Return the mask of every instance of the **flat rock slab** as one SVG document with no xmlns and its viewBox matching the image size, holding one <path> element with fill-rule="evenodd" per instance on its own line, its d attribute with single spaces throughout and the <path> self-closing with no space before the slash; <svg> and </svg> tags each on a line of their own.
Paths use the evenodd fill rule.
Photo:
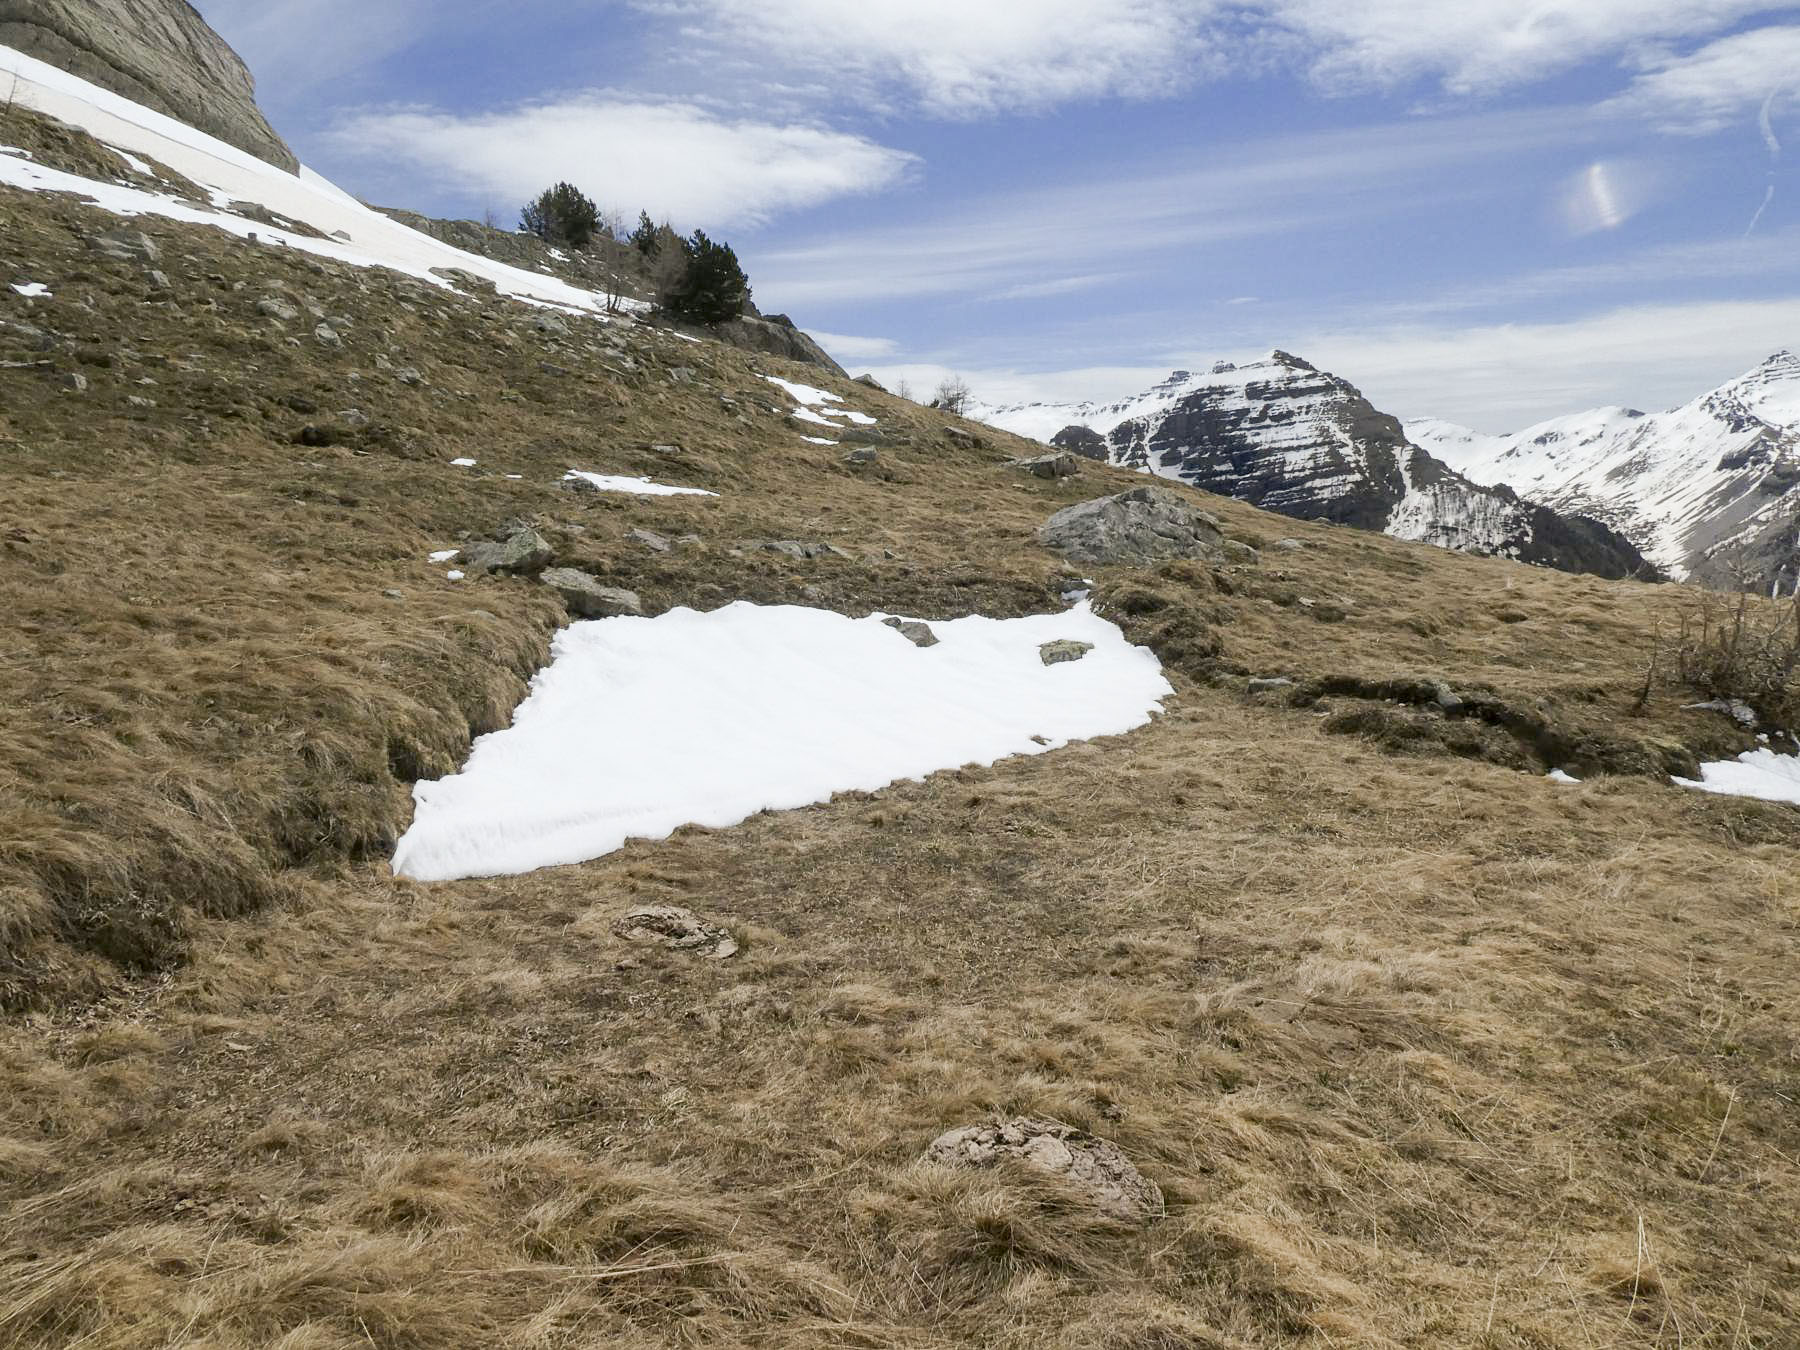
<svg viewBox="0 0 1800 1350">
<path fill-rule="evenodd" d="M 613 923 L 614 934 L 629 942 L 658 944 L 670 949 L 714 960 L 724 960 L 736 954 L 739 946 L 726 928 L 703 919 L 687 909 L 673 906 L 640 906 L 629 911 Z"/>
<path fill-rule="evenodd" d="M 1044 479 L 1057 479 L 1075 476 L 1080 473 L 1080 459 L 1075 455 L 1064 451 L 1052 454 L 1012 460 L 1011 467 Z"/>
<path fill-rule="evenodd" d="M 1148 485 L 1112 496 L 1077 504 L 1055 514 L 1039 530 L 1039 542 L 1071 560 L 1085 564 L 1144 565 L 1171 558 L 1192 558 L 1215 562 L 1224 562 L 1224 540 L 1217 520 L 1171 489 Z"/>
<path fill-rule="evenodd" d="M 925 1155 L 926 1161 L 954 1167 L 988 1168 L 1010 1160 L 1060 1176 L 1089 1195 L 1098 1209 L 1126 1224 L 1145 1225 L 1164 1216 L 1164 1196 L 1155 1184 L 1144 1177 L 1113 1143 L 1054 1120 L 1021 1117 L 948 1131 L 932 1142 Z"/>
<path fill-rule="evenodd" d="M 540 580 L 557 592 L 573 615 L 585 619 L 593 619 L 643 615 L 643 607 L 640 597 L 631 591 L 605 586 L 590 575 L 572 568 L 559 568 L 543 572 Z"/>
</svg>

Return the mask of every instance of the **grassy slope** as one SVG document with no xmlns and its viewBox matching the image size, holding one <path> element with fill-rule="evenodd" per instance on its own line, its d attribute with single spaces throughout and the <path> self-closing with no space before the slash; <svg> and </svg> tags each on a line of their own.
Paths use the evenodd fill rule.
<svg viewBox="0 0 1800 1350">
<path fill-rule="evenodd" d="M 1170 664 L 1181 692 L 1165 718 L 1133 735 L 674 839 L 531 877 L 424 887 L 393 879 L 380 859 L 408 815 L 407 777 L 453 767 L 472 733 L 502 724 L 546 646 L 558 609 L 524 580 L 452 584 L 423 555 L 516 517 L 536 520 L 560 553 L 663 606 L 752 598 L 948 614 L 1044 608 L 1068 574 L 1031 536 L 1050 510 L 1133 481 L 1101 467 L 1055 485 L 1004 468 L 1009 438 L 958 449 L 935 414 L 846 385 L 891 440 L 874 475 L 805 442 L 744 354 L 634 330 L 539 332 L 533 314 L 154 223 L 172 298 L 82 243 L 112 222 L 72 203 L 0 197 L 9 268 L 56 290 L 35 308 L 4 291 L 0 319 L 56 329 L 58 342 L 0 329 L 0 378 L 0 614 L 0 915 L 10 1016 L 0 1042 L 0 1345 L 758 1345 L 1190 1347 L 1252 1345 L 1784 1345 L 1800 1317 L 1791 1217 L 1800 1208 L 1793 810 L 1681 793 L 1653 775 L 1734 735 L 1664 687 L 1633 717 L 1651 630 L 1683 604 L 1676 589 L 1599 583 L 1209 504 L 1238 538 L 1305 542 L 1252 568 L 1101 574 L 1097 598 Z M 952 1176 L 913 1165 L 936 1132 L 996 1110 L 1048 1113 L 1114 1138 L 1169 1194 L 1170 1217 L 1142 1233 L 1111 1229 L 1029 1176 Z M 731 923 L 747 950 L 720 966 L 620 946 L 609 919 L 638 899 L 671 899 Z M 572 496 L 555 485 L 570 465 L 714 488 L 717 500 Z M 1492 721 L 1450 721 L 1375 696 L 1421 674 L 1480 692 Z M 338 351 L 254 312 L 275 285 L 353 320 Z M 801 565 L 745 545 L 767 538 L 823 539 L 854 555 Z M 1241 672 L 1300 677 L 1299 706 L 1245 700 Z M 351 406 L 374 420 L 322 448 L 292 438 Z M 635 526 L 705 542 L 660 556 L 625 538 Z M 1601 777 L 1571 790 L 1541 780 L 1547 754 Z"/>
</svg>

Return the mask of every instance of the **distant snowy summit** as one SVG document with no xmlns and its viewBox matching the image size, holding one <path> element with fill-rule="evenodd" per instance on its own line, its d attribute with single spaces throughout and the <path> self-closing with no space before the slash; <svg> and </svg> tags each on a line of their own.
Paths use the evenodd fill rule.
<svg viewBox="0 0 1800 1350">
<path fill-rule="evenodd" d="M 1399 420 L 1374 408 L 1353 385 L 1292 354 L 1278 350 L 1246 365 L 1219 361 L 1203 373 L 1178 371 L 1143 393 L 1111 403 L 1041 404 L 975 408 L 972 417 L 1086 456 L 1184 482 L 1296 518 L 1336 522 L 1463 551 L 1614 577 L 1652 574 L 1639 551 L 1605 524 L 1521 500 L 1511 489 L 1474 483 L 1408 439 Z"/>
<path fill-rule="evenodd" d="M 1556 418 L 1507 436 L 1491 436 L 1433 418 L 1407 423 L 1408 436 L 1478 484 L 1504 484 L 1561 511 L 1589 514 L 1620 531 L 1669 574 L 1716 584 L 1793 591 L 1800 577 L 1800 358 L 1784 349 L 1749 372 L 1671 412 L 1648 414 L 1628 408 L 1608 407 Z"/>
</svg>

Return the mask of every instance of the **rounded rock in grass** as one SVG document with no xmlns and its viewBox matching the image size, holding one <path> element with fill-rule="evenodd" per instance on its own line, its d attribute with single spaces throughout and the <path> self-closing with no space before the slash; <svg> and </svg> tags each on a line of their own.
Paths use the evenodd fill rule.
<svg viewBox="0 0 1800 1350">
<path fill-rule="evenodd" d="M 632 908 L 613 923 L 613 932 L 626 941 L 637 943 L 656 943 L 673 950 L 715 960 L 725 960 L 737 953 L 738 945 L 726 927 L 706 920 L 684 908 L 662 905 L 647 905 Z"/>
<path fill-rule="evenodd" d="M 1088 1195 L 1102 1212 L 1125 1223 L 1144 1226 L 1164 1216 L 1165 1206 L 1161 1189 L 1142 1175 L 1115 1144 L 1058 1121 L 1024 1117 L 950 1130 L 936 1138 L 926 1151 L 925 1161 L 946 1166 L 981 1169 L 1012 1161 L 1059 1176 Z"/>
</svg>

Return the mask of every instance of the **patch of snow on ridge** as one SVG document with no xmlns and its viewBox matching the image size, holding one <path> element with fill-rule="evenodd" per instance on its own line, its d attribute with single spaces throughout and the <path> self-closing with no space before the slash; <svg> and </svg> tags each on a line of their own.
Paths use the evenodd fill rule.
<svg viewBox="0 0 1800 1350">
<path fill-rule="evenodd" d="M 19 284 L 12 284 L 12 289 L 21 296 L 29 299 L 46 298 L 53 298 L 52 294 L 46 284 L 37 282 Z"/>
<path fill-rule="evenodd" d="M 648 496 L 690 495 L 715 497 L 719 494 L 703 489 L 658 484 L 647 477 L 636 478 L 614 475 L 605 475 L 570 469 L 565 476 L 565 480 L 579 480 L 598 490 Z"/>
<path fill-rule="evenodd" d="M 837 395 L 805 385 L 770 376 L 762 376 L 765 380 L 779 387 L 797 402 L 809 407 L 827 403 L 842 403 L 843 399 Z"/>
<path fill-rule="evenodd" d="M 1742 754 L 1735 760 L 1701 764 L 1701 780 L 1673 779 L 1677 785 L 1718 794 L 1741 796 L 1800 805 L 1800 757 L 1779 755 L 1768 749 L 1759 749 Z"/>
<path fill-rule="evenodd" d="M 662 839 L 685 823 L 723 829 L 765 809 L 792 809 L 957 767 L 1054 749 L 1073 740 L 1123 733 L 1145 724 L 1173 691 L 1154 656 L 1083 605 L 1058 613 L 1003 621 L 976 616 L 931 625 L 939 643 L 922 649 L 882 622 L 882 614 L 856 620 L 827 610 L 738 602 L 707 614 L 682 608 L 655 618 L 615 618 L 574 624 L 561 633 L 509 729 L 479 738 L 460 774 L 415 786 L 416 816 L 393 857 L 395 873 L 427 881 L 519 873 L 597 858 L 635 838 Z M 1060 638 L 1093 644 L 1081 660 L 1046 667 L 1038 648 Z"/>
<path fill-rule="evenodd" d="M 12 49 L 0 45 L 0 73 L 16 77 L 13 96 L 20 105 L 82 129 L 130 161 L 144 156 L 169 167 L 207 191 L 214 209 L 163 194 L 92 180 L 31 164 L 24 151 L 0 149 L 0 183 L 30 191 L 72 192 L 121 217 L 155 216 L 208 226 L 357 266 L 387 268 L 451 290 L 452 284 L 432 270 L 457 268 L 492 282 L 502 294 L 604 316 L 608 298 L 557 280 L 456 249 L 374 211 L 309 169 L 293 175 L 195 129 Z M 328 237 L 321 240 L 226 212 L 233 200 L 258 204 L 279 219 L 304 223 Z M 645 309 L 644 301 L 625 300 L 626 309 Z"/>
</svg>

